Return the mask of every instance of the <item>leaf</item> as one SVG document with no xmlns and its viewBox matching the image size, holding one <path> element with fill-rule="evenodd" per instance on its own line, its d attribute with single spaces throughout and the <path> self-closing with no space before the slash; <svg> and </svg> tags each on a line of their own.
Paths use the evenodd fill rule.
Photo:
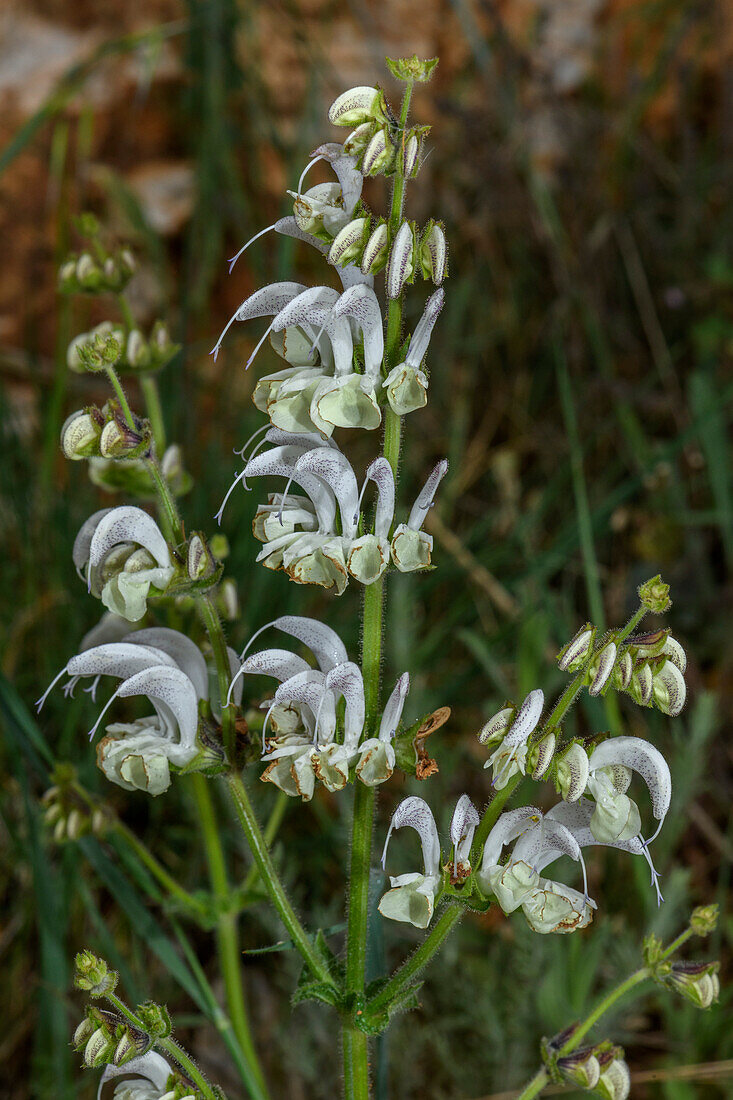
<svg viewBox="0 0 733 1100">
<path fill-rule="evenodd" d="M 316 980 L 307 980 L 303 981 L 302 976 L 291 997 L 292 1006 L 308 1001 L 315 1001 L 338 1008 L 343 1006 L 343 995 L 337 987 L 328 982 Z M 304 969 L 303 973 L 308 972 Z"/>
</svg>

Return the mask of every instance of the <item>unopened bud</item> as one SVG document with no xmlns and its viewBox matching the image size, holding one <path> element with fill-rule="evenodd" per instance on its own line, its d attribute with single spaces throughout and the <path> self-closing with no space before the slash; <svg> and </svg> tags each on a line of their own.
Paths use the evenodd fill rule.
<svg viewBox="0 0 733 1100">
<path fill-rule="evenodd" d="M 361 257 L 369 232 L 370 219 L 366 217 L 359 217 L 351 221 L 339 231 L 331 246 L 328 257 L 328 262 L 333 265 L 344 266 Z"/>
<path fill-rule="evenodd" d="M 187 560 L 187 570 L 190 580 L 202 580 L 210 576 L 216 571 L 218 564 L 214 558 L 204 538 L 199 533 L 194 533 L 189 540 Z"/>
<path fill-rule="evenodd" d="M 76 262 L 74 272 L 76 280 L 81 288 L 88 290 L 96 290 L 102 285 L 103 279 L 103 274 L 90 253 L 82 253 Z"/>
<path fill-rule="evenodd" d="M 75 962 L 74 984 L 77 989 L 85 991 L 95 998 L 105 996 L 109 993 L 114 991 L 118 978 L 117 973 L 109 968 L 105 960 L 96 956 L 88 950 L 84 950 L 76 955 Z"/>
<path fill-rule="evenodd" d="M 380 92 L 376 88 L 368 86 L 357 86 L 344 92 L 336 98 L 329 109 L 328 116 L 330 122 L 335 125 L 354 127 L 369 121 L 382 120 L 383 116 L 380 107 Z"/>
<path fill-rule="evenodd" d="M 136 1014 L 147 1034 L 156 1038 L 164 1038 L 170 1035 L 172 1031 L 172 1023 L 166 1007 L 151 1001 L 137 1005 Z"/>
<path fill-rule="evenodd" d="M 112 1060 L 116 1044 L 106 1026 L 102 1025 L 96 1030 L 88 1041 L 84 1049 L 83 1058 L 85 1065 L 92 1069 L 108 1063 Z"/>
<path fill-rule="evenodd" d="M 413 81 L 423 83 L 429 81 L 438 63 L 439 58 L 420 59 L 416 54 L 411 57 L 395 59 L 386 58 L 386 63 L 391 73 L 398 79 L 404 81 Z"/>
<path fill-rule="evenodd" d="M 690 927 L 695 934 L 703 937 L 709 935 L 716 929 L 719 915 L 719 907 L 716 903 L 711 905 L 696 907 L 693 911 L 690 920 Z"/>
<path fill-rule="evenodd" d="M 126 360 L 130 367 L 137 368 L 141 368 L 147 366 L 150 360 L 150 351 L 141 332 L 134 328 L 128 335 L 125 351 Z"/>
<path fill-rule="evenodd" d="M 375 274 L 385 266 L 387 261 L 389 241 L 389 234 L 386 222 L 381 221 L 371 234 L 363 250 L 360 267 L 363 274 L 367 275 Z"/>
<path fill-rule="evenodd" d="M 588 691 L 591 696 L 597 696 L 601 694 L 608 683 L 616 660 L 617 648 L 615 642 L 611 641 L 599 653 L 591 673 L 592 678 Z"/>
<path fill-rule="evenodd" d="M 670 971 L 664 978 L 664 984 L 682 996 L 696 1007 L 700 1009 L 707 1009 L 718 1000 L 720 989 L 719 972 L 720 962 L 700 963 L 676 962 L 671 965 Z"/>
<path fill-rule="evenodd" d="M 412 278 L 414 271 L 415 243 L 415 236 L 413 226 L 405 220 L 398 231 L 393 242 L 387 266 L 386 277 L 386 284 L 387 296 L 392 299 L 398 298 L 407 282 Z"/>
<path fill-rule="evenodd" d="M 426 228 L 421 240 L 419 248 L 419 260 L 422 273 L 425 279 L 430 279 L 436 285 L 440 285 L 445 278 L 447 267 L 447 246 L 443 226 L 432 220 Z"/>
<path fill-rule="evenodd" d="M 417 174 L 420 146 L 420 140 L 417 133 L 413 131 L 407 135 L 401 151 L 401 164 L 402 174 L 404 178 L 410 178 Z"/>
<path fill-rule="evenodd" d="M 633 663 L 630 652 L 626 650 L 619 659 L 614 670 L 614 676 L 617 686 L 623 690 L 628 689 L 633 675 Z"/>
<path fill-rule="evenodd" d="M 601 1073 L 601 1068 L 593 1047 L 582 1049 L 558 1059 L 556 1065 L 564 1080 L 583 1089 L 593 1089 L 598 1084 Z"/>
<path fill-rule="evenodd" d="M 594 1094 L 602 1097 L 606 1100 L 627 1100 L 630 1093 L 630 1075 L 628 1067 L 622 1056 L 617 1056 L 615 1050 L 606 1054 L 599 1055 L 599 1061 L 601 1069 L 600 1079 L 594 1090 Z"/>
<path fill-rule="evenodd" d="M 101 433 L 100 425 L 94 415 L 88 411 L 78 410 L 67 418 L 61 430 L 61 448 L 66 458 L 77 461 L 99 454 L 99 441 Z"/>
<path fill-rule="evenodd" d="M 150 426 L 147 421 L 142 421 L 136 431 L 130 427 L 120 413 L 115 411 L 103 429 L 99 441 L 99 454 L 105 458 L 137 458 L 149 451 L 151 436 Z"/>
<path fill-rule="evenodd" d="M 75 1049 L 79 1051 L 83 1049 L 91 1037 L 97 1029 L 98 1024 L 90 1019 L 89 1016 L 85 1016 L 75 1030 L 72 1042 Z"/>
<path fill-rule="evenodd" d="M 374 176 L 388 172 L 395 162 L 395 150 L 386 128 L 380 128 L 374 134 L 365 150 L 361 169 L 364 176 Z"/>
<path fill-rule="evenodd" d="M 589 775 L 589 762 L 584 747 L 577 742 L 573 742 L 555 757 L 556 778 L 558 789 L 564 801 L 571 803 L 577 801 L 585 791 Z"/>
<path fill-rule="evenodd" d="M 489 719 L 478 734 L 478 740 L 483 744 L 490 744 L 501 740 L 504 736 L 512 722 L 515 712 L 515 708 L 511 706 L 505 706 Z"/>
<path fill-rule="evenodd" d="M 530 748 L 528 759 L 532 777 L 535 781 L 541 779 L 545 774 L 553 758 L 556 741 L 556 737 L 553 732 L 549 732 L 535 745 Z"/>
<path fill-rule="evenodd" d="M 590 654 L 595 639 L 596 629 L 592 624 L 587 623 L 577 631 L 575 635 L 559 653 L 557 659 L 559 668 L 563 671 L 570 672 L 574 671 L 580 667 Z"/>
<path fill-rule="evenodd" d="M 639 586 L 638 593 L 641 604 L 649 611 L 656 614 L 664 614 L 671 606 L 671 601 L 669 597 L 670 586 L 662 581 L 661 575 L 657 575 Z"/>
</svg>

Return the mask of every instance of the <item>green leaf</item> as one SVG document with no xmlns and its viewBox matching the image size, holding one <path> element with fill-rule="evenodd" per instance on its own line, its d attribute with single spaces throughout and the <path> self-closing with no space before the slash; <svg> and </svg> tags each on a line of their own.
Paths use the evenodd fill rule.
<svg viewBox="0 0 733 1100">
<path fill-rule="evenodd" d="M 308 1001 L 315 1001 L 338 1008 L 343 1006 L 343 995 L 337 987 L 328 982 L 310 979 L 303 980 L 303 974 L 308 973 L 305 969 L 291 997 L 292 1006 Z"/>
</svg>

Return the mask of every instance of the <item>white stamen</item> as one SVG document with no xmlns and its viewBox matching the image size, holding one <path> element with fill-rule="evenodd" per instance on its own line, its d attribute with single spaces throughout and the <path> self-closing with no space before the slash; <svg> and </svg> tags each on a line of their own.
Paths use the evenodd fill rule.
<svg viewBox="0 0 733 1100">
<path fill-rule="evenodd" d="M 220 527 L 224 509 L 231 495 L 237 484 L 241 481 L 244 483 L 245 477 L 244 468 L 235 478 L 228 490 L 220 507 L 214 518 Z"/>
<path fill-rule="evenodd" d="M 302 183 L 308 173 L 315 164 L 327 158 L 321 155 L 314 158 L 307 164 L 302 173 L 298 182 L 297 189 L 298 197 L 301 197 L 302 191 Z"/>
<path fill-rule="evenodd" d="M 90 741 L 92 740 L 104 716 L 111 705 L 117 697 L 121 689 L 124 685 L 124 681 L 113 694 L 103 708 L 88 735 Z"/>
<path fill-rule="evenodd" d="M 45 703 L 46 699 L 59 680 L 66 674 L 67 670 L 66 666 L 65 666 L 54 679 L 43 694 L 36 702 L 37 713 L 39 713 Z"/>
</svg>

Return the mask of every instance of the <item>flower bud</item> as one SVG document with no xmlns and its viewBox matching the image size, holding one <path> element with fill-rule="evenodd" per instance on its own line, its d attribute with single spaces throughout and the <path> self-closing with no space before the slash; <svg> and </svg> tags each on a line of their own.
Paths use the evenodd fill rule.
<svg viewBox="0 0 733 1100">
<path fill-rule="evenodd" d="M 701 963 L 676 962 L 671 965 L 670 971 L 664 978 L 664 984 L 682 996 L 696 1007 L 700 1009 L 706 1009 L 719 1000 L 720 983 L 718 973 L 720 966 L 719 962 Z"/>
<path fill-rule="evenodd" d="M 91 254 L 85 252 L 80 255 L 76 262 L 74 273 L 76 281 L 81 289 L 90 290 L 96 290 L 100 288 L 103 282 L 103 272 L 96 263 Z"/>
<path fill-rule="evenodd" d="M 564 801 L 571 803 L 577 801 L 585 791 L 589 775 L 589 763 L 587 754 L 582 745 L 577 742 L 573 742 L 555 757 L 556 780 L 558 789 Z"/>
<path fill-rule="evenodd" d="M 402 174 L 404 178 L 410 178 L 417 174 L 420 146 L 420 140 L 417 133 L 413 130 L 408 133 L 401 150 L 401 164 Z"/>
<path fill-rule="evenodd" d="M 360 268 L 364 275 L 375 274 L 385 266 L 387 261 L 389 240 L 389 231 L 385 221 L 381 220 L 369 237 L 362 253 Z"/>
<path fill-rule="evenodd" d="M 359 125 L 350 133 L 343 144 L 343 149 L 345 154 L 358 157 L 366 148 L 374 132 L 374 123 L 370 120 Z"/>
<path fill-rule="evenodd" d="M 593 1047 L 578 1050 L 557 1060 L 557 1068 L 565 1081 L 582 1089 L 594 1089 L 600 1080 L 601 1068 Z"/>
<path fill-rule="evenodd" d="M 618 661 L 614 670 L 614 682 L 621 690 L 627 690 L 631 682 L 633 671 L 633 663 L 631 655 L 629 651 L 625 650 Z"/>
<path fill-rule="evenodd" d="M 219 568 L 219 563 L 214 557 L 204 537 L 198 533 L 194 533 L 189 540 L 187 559 L 188 578 L 193 581 L 201 581 L 212 577 Z"/>
<path fill-rule="evenodd" d="M 117 973 L 109 968 L 105 960 L 96 956 L 88 950 L 84 950 L 76 955 L 75 962 L 74 984 L 77 989 L 85 991 L 95 998 L 105 996 L 114 990 L 117 984 L 118 977 Z"/>
<path fill-rule="evenodd" d="M 706 936 L 712 933 L 716 929 L 719 915 L 719 907 L 716 903 L 711 905 L 696 907 L 693 911 L 690 920 L 690 927 L 695 934 L 701 936 Z"/>
<path fill-rule="evenodd" d="M 103 1025 L 96 1030 L 88 1041 L 84 1049 L 83 1059 L 86 1066 L 93 1069 L 108 1063 L 113 1059 L 116 1044 L 107 1027 Z"/>
<path fill-rule="evenodd" d="M 374 176 L 388 172 L 394 166 L 395 156 L 395 149 L 386 128 L 380 128 L 375 132 L 365 150 L 361 168 L 363 175 L 368 176 Z"/>
<path fill-rule="evenodd" d="M 669 598 L 670 586 L 662 581 L 660 574 L 639 585 L 638 593 L 641 604 L 649 611 L 656 614 L 663 614 L 672 606 Z"/>
<path fill-rule="evenodd" d="M 419 262 L 424 279 L 431 279 L 435 285 L 440 285 L 445 278 L 447 267 L 447 248 L 444 230 L 441 224 L 431 220 L 424 231 L 419 247 Z"/>
<path fill-rule="evenodd" d="M 329 109 L 328 116 L 330 122 L 335 125 L 353 127 L 383 117 L 380 108 L 380 92 L 376 88 L 369 86 L 357 86 L 344 92 L 336 98 Z"/>
<path fill-rule="evenodd" d="M 89 1040 L 97 1029 L 97 1023 L 92 1021 L 89 1016 L 85 1016 L 75 1030 L 72 1043 L 77 1052 L 83 1050 Z"/>
<path fill-rule="evenodd" d="M 144 1033 L 137 1031 L 135 1033 L 131 1027 L 125 1027 L 115 1049 L 112 1060 L 114 1065 L 119 1067 L 124 1065 L 140 1055 L 148 1044 Z"/>
<path fill-rule="evenodd" d="M 392 74 L 399 80 L 423 83 L 429 81 L 438 63 L 439 58 L 420 59 L 416 54 L 411 57 L 395 59 L 386 58 L 386 64 Z"/>
<path fill-rule="evenodd" d="M 512 722 L 516 708 L 510 705 L 504 707 L 492 716 L 482 728 L 478 735 L 479 742 L 483 744 L 491 744 L 502 740 Z"/>
<path fill-rule="evenodd" d="M 389 257 L 386 275 L 386 284 L 387 296 L 392 299 L 399 298 L 405 285 L 413 277 L 415 264 L 415 235 L 413 226 L 405 220 L 396 234 Z"/>
<path fill-rule="evenodd" d="M 328 262 L 333 265 L 344 266 L 356 260 L 360 259 L 369 233 L 369 227 L 370 221 L 369 217 L 359 217 L 347 223 L 339 232 L 334 239 L 328 255 Z"/>
<path fill-rule="evenodd" d="M 77 461 L 99 454 L 99 443 L 101 432 L 101 428 L 97 418 L 91 411 L 79 410 L 67 418 L 61 430 L 61 448 L 66 458 Z"/>
<path fill-rule="evenodd" d="M 150 361 L 150 352 L 142 334 L 139 330 L 133 329 L 128 335 L 126 344 L 125 353 L 126 360 L 130 367 L 135 368 L 141 368 L 147 366 Z"/>
<path fill-rule="evenodd" d="M 104 458 L 135 458 L 148 451 L 150 443 L 150 429 L 147 422 L 143 421 L 138 431 L 134 430 L 129 426 L 120 413 L 115 411 L 109 421 L 105 424 L 99 439 L 99 454 Z"/>
<path fill-rule="evenodd" d="M 544 776 L 553 758 L 556 741 L 556 737 L 554 732 L 549 732 L 535 745 L 531 747 L 528 756 L 529 765 L 533 780 L 539 780 Z"/>
<path fill-rule="evenodd" d="M 577 631 L 576 635 L 565 646 L 558 655 L 557 659 L 559 668 L 563 671 L 568 672 L 576 671 L 584 662 L 590 654 L 595 639 L 596 629 L 592 624 L 587 623 Z"/>
<path fill-rule="evenodd" d="M 616 660 L 617 648 L 615 642 L 611 641 L 598 653 L 594 666 L 590 671 L 592 677 L 588 691 L 591 696 L 597 696 L 601 694 L 609 681 Z"/>
<path fill-rule="evenodd" d="M 599 1081 L 594 1090 L 595 1094 L 609 1100 L 627 1100 L 630 1092 L 630 1075 L 627 1063 L 616 1052 L 621 1048 L 617 1048 L 606 1054 L 600 1054 L 598 1058 L 601 1070 Z"/>
<path fill-rule="evenodd" d="M 653 675 L 650 666 L 646 663 L 636 666 L 632 675 L 628 691 L 639 705 L 650 706 L 652 697 L 653 685 Z"/>
<path fill-rule="evenodd" d="M 147 1033 L 154 1038 L 164 1038 L 170 1035 L 172 1031 L 172 1023 L 166 1007 L 150 1001 L 137 1005 L 136 1014 Z"/>
</svg>

